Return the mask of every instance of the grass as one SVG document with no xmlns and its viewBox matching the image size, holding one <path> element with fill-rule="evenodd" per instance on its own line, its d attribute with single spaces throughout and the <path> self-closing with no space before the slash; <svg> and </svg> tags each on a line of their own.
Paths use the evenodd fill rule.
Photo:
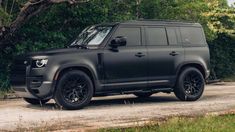
<svg viewBox="0 0 235 132">
<path fill-rule="evenodd" d="M 78 132 L 76 131 L 93 132 L 146 132 L 235 132 L 235 113 L 232 112 L 232 114 L 229 114 L 217 116 L 193 117 L 174 117 L 167 120 L 163 120 L 159 122 L 153 121 L 151 123 L 139 126 L 127 128 L 113 128 L 103 129 L 97 130 L 93 128 L 91 130 L 90 128 L 83 125 L 73 121 L 65 122 L 62 120 L 58 120 L 57 124 L 53 124 L 46 122 L 41 122 L 41 125 L 37 124 L 33 125 L 36 127 L 25 128 L 21 126 L 21 123 L 17 125 L 17 129 L 13 131 L 21 132 L 30 131 L 40 132 L 49 131 L 63 130 Z M 0 131 L 5 131 L 1 129 L 0 127 Z"/>
<path fill-rule="evenodd" d="M 3 99 L 8 92 L 6 91 L 0 91 L 0 99 Z"/>
<path fill-rule="evenodd" d="M 9 99 L 17 97 L 16 96 L 14 93 L 14 91 L 10 89 L 11 90 L 0 90 L 0 100 L 5 99 Z"/>
<path fill-rule="evenodd" d="M 98 131 L 103 132 L 235 132 L 235 114 L 228 114 L 230 115 L 216 116 L 211 116 L 191 118 L 181 117 L 173 118 L 163 122 L 159 123 L 153 123 L 147 124 L 143 126 L 131 127 L 132 128 L 106 129 L 102 129 Z"/>
<path fill-rule="evenodd" d="M 232 76 L 222 79 L 223 81 L 228 82 L 235 82 L 235 76 Z"/>
</svg>

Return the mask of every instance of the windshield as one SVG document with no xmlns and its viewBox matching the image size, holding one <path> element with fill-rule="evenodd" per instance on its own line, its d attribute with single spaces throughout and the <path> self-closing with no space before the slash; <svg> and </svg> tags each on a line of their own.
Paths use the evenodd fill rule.
<svg viewBox="0 0 235 132">
<path fill-rule="evenodd" d="M 80 45 L 84 45 L 93 46 L 100 45 L 107 35 L 108 35 L 112 28 L 111 26 L 91 26 L 86 28 L 79 34 L 79 36 L 77 38 L 70 46 Z"/>
</svg>

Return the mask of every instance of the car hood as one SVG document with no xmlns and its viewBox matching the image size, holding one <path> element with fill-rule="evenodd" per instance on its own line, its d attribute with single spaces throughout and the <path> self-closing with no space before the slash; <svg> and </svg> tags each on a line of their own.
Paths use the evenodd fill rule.
<svg viewBox="0 0 235 132">
<path fill-rule="evenodd" d="M 60 54 L 64 53 L 62 54 L 77 52 L 83 52 L 88 50 L 90 49 L 85 49 L 71 48 L 62 48 L 58 49 L 52 49 L 35 52 L 33 52 L 26 54 L 29 56 L 41 56 L 42 55 L 43 56 L 56 54 Z"/>
</svg>

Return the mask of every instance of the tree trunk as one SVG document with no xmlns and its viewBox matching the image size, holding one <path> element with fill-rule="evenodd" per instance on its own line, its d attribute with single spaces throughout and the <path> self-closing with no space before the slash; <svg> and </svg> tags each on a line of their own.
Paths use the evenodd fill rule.
<svg viewBox="0 0 235 132">
<path fill-rule="evenodd" d="M 76 4 L 88 2 L 88 0 L 29 0 L 21 9 L 21 10 L 16 18 L 10 25 L 11 26 L 5 27 L 0 25 L 0 47 L 2 51 L 5 47 L 11 46 L 10 41 L 16 31 L 21 27 L 32 17 L 44 11 L 50 7 L 51 5 L 61 3 Z M 0 23 L 1 25 L 1 21 Z"/>
<path fill-rule="evenodd" d="M 136 18 L 139 19 L 140 19 L 141 14 L 140 13 L 140 3 L 143 1 L 139 0 L 136 0 Z"/>
<path fill-rule="evenodd" d="M 3 25 L 2 18 L 0 18 L 0 27 L 4 26 Z M 2 0 L 0 0 L 0 10 L 2 7 Z"/>
</svg>

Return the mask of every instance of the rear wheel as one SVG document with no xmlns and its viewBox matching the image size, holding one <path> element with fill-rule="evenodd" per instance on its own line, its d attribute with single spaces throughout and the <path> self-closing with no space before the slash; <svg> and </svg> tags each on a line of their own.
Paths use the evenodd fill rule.
<svg viewBox="0 0 235 132">
<path fill-rule="evenodd" d="M 174 92 L 177 97 L 178 98 L 183 101 L 195 101 L 199 99 L 202 95 L 204 90 L 205 82 L 204 78 L 201 72 L 197 69 L 192 67 L 188 67 L 183 70 L 179 76 L 176 87 L 175 86 Z"/>
<path fill-rule="evenodd" d="M 154 93 L 146 92 L 141 92 L 137 93 L 134 93 L 134 95 L 140 98 L 145 98 L 149 97 Z"/>
<path fill-rule="evenodd" d="M 86 106 L 90 102 L 93 95 L 93 85 L 91 80 L 87 74 L 81 71 L 75 70 L 74 70 L 66 73 L 60 78 L 58 83 L 57 88 L 55 95 L 55 100 L 57 104 L 63 108 L 72 110 L 84 108 L 82 107 Z"/>
<path fill-rule="evenodd" d="M 36 105 L 43 104 L 47 103 L 50 99 L 45 100 L 41 100 L 29 98 L 24 98 L 25 101 L 33 105 Z"/>
</svg>

